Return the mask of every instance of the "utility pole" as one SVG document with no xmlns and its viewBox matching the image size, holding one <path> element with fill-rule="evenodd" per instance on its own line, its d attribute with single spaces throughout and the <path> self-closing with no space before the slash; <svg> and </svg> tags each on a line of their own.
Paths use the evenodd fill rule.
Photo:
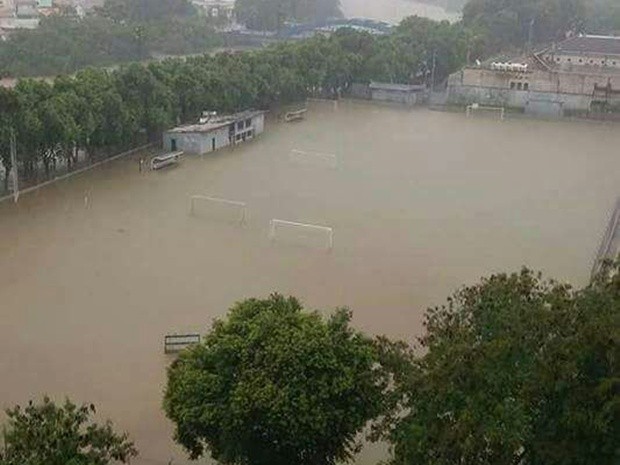
<svg viewBox="0 0 620 465">
<path fill-rule="evenodd" d="M 436 50 L 434 50 L 433 53 L 432 63 L 431 78 L 431 93 L 434 92 L 435 81 L 436 61 Z"/>
<path fill-rule="evenodd" d="M 10 133 L 10 152 L 12 169 L 11 170 L 12 174 L 13 188 L 13 194 L 14 202 L 17 203 L 19 198 L 19 179 L 17 160 L 16 140 L 14 130 L 15 129 L 11 128 Z"/>
</svg>

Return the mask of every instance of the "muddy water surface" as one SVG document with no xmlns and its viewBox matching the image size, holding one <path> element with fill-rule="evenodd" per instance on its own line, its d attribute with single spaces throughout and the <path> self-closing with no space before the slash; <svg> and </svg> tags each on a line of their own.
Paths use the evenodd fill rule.
<svg viewBox="0 0 620 465">
<path fill-rule="evenodd" d="M 312 104 L 307 121 L 297 124 L 268 124 L 266 133 L 252 143 L 202 158 L 187 158 L 179 168 L 139 174 L 136 159 L 126 159 L 22 197 L 18 205 L 0 204 L 0 398 L 3 408 L 45 394 L 96 403 L 102 413 L 131 434 L 143 455 L 137 464 L 185 463 L 170 439 L 171 429 L 160 409 L 166 365 L 171 361 L 163 353 L 163 335 L 176 332 L 202 332 L 236 300 L 277 291 L 298 295 L 309 307 L 327 309 L 344 305 L 353 308 L 355 324 L 366 331 L 410 339 L 420 333 L 423 309 L 442 302 L 455 288 L 496 270 L 516 270 L 524 264 L 580 286 L 587 281 L 591 261 L 620 185 L 620 132 L 616 126 L 526 121 L 467 120 L 463 115 L 373 106 L 357 103 L 343 103 L 339 106 Z M 187 213 L 190 194 L 214 195 L 248 203 L 247 225 L 239 228 L 235 215 L 201 206 L 193 217 Z M 273 218 L 331 226 L 334 232 L 334 250 L 325 252 L 323 237 L 284 231 L 271 243 L 268 238 L 269 221 Z M 370 464 L 382 454 L 374 450 L 361 455 L 360 462 Z"/>
</svg>

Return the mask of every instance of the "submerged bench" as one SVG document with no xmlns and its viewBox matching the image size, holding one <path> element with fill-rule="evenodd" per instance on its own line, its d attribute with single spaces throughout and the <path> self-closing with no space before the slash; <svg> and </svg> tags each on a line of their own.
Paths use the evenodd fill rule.
<svg viewBox="0 0 620 465">
<path fill-rule="evenodd" d="M 201 336 L 198 334 L 184 334 L 182 335 L 166 335 L 164 341 L 164 352 L 167 354 L 177 353 L 193 345 L 200 344 L 201 340 Z"/>
</svg>

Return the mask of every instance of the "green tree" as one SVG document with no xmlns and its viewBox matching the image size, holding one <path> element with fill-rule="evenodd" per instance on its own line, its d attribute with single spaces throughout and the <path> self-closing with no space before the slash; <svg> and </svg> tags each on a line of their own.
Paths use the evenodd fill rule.
<svg viewBox="0 0 620 465">
<path fill-rule="evenodd" d="M 58 406 L 47 397 L 40 404 L 30 403 L 24 408 L 18 406 L 7 411 L 8 421 L 5 427 L 3 439 L 4 443 L 0 449 L 0 465 L 106 465 L 114 461 L 125 463 L 137 455 L 137 451 L 125 434 L 116 434 L 113 430 L 110 422 L 100 425 L 90 422 L 90 416 L 95 413 L 95 407 L 91 405 L 78 406 L 67 400 L 62 406 Z"/>
<path fill-rule="evenodd" d="M 620 459 L 620 267 L 616 267 L 616 275 L 606 273 L 585 289 L 577 291 L 556 282 L 545 280 L 527 269 L 518 274 L 493 276 L 458 292 L 443 306 L 429 310 L 426 316 L 426 334 L 421 340 L 421 356 L 404 346 L 382 341 L 383 362 L 392 372 L 396 381 L 393 397 L 395 415 L 388 415 L 378 429 L 394 446 L 394 464 L 449 465 L 455 464 L 584 465 L 588 464 L 615 465 Z"/>
<path fill-rule="evenodd" d="M 324 20 L 330 18 L 342 16 L 339 0 L 235 0 L 235 12 L 238 19 L 249 28 L 259 30 L 277 30 L 287 21 L 303 22 Z"/>
<path fill-rule="evenodd" d="M 349 327 L 351 313 L 342 308 L 325 320 L 316 312 L 305 312 L 297 299 L 273 295 L 266 300 L 250 299 L 237 304 L 231 309 L 226 320 L 217 320 L 203 344 L 182 353 L 169 369 L 164 404 L 165 412 L 175 425 L 175 439 L 187 449 L 194 460 L 209 451 L 216 461 L 226 464 L 279 465 L 324 465 L 350 459 L 357 450 L 356 438 L 366 423 L 381 412 L 383 383 L 376 368 L 376 354 L 371 340 Z"/>
<path fill-rule="evenodd" d="M 534 44 L 564 39 L 568 32 L 580 32 L 583 27 L 586 16 L 585 0 L 470 0 L 465 6 L 463 12 L 463 19 L 464 25 L 485 33 L 487 37 L 487 52 L 494 52 L 504 49 L 521 48 L 530 42 Z"/>
</svg>

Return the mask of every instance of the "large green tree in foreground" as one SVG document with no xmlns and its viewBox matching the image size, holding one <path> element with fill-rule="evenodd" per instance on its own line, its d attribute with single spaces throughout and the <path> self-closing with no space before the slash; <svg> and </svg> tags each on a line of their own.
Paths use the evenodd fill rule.
<svg viewBox="0 0 620 465">
<path fill-rule="evenodd" d="M 395 375 L 394 416 L 388 416 L 379 431 L 394 445 L 393 465 L 509 464 L 528 465 L 617 465 L 620 460 L 620 274 L 605 273 L 585 289 L 576 291 L 565 285 L 543 280 L 531 271 L 525 270 L 518 274 L 493 276 L 455 294 L 446 305 L 429 311 L 426 317 L 426 334 L 421 340 L 424 355 L 418 355 L 405 345 L 381 341 L 384 363 Z"/>
<path fill-rule="evenodd" d="M 114 432 L 110 423 L 100 425 L 90 422 L 90 416 L 96 412 L 93 405 L 76 406 L 68 400 L 60 407 L 45 397 L 41 404 L 30 403 L 24 408 L 18 406 L 7 411 L 8 421 L 4 428 L 3 445 L 0 441 L 0 465 L 105 465 L 115 462 L 128 463 L 131 458 L 137 456 L 137 450 L 124 433 L 120 435 Z"/>
<path fill-rule="evenodd" d="M 176 426 L 175 438 L 188 450 L 192 458 L 202 457 L 208 450 L 218 462 L 226 464 L 277 465 L 321 465 L 332 464 L 351 458 L 357 449 L 356 437 L 367 423 L 382 410 L 382 385 L 375 369 L 376 357 L 372 341 L 349 327 L 350 313 L 341 309 L 325 320 L 317 312 L 305 312 L 297 299 L 274 295 L 265 300 L 250 299 L 235 305 L 230 311 L 226 320 L 216 321 L 204 343 L 182 354 L 170 367 L 164 405 L 166 413 Z"/>
</svg>

